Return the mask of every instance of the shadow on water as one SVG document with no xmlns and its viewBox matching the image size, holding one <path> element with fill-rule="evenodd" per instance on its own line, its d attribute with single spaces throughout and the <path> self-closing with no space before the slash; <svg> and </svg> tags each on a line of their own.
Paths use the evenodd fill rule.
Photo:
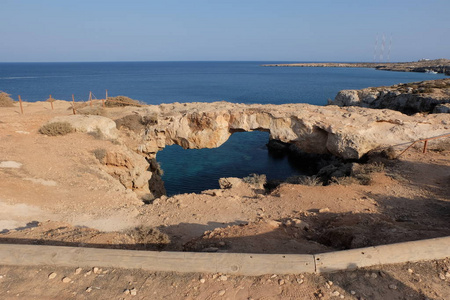
<svg viewBox="0 0 450 300">
<path fill-rule="evenodd" d="M 157 159 L 161 166 L 164 172 L 163 179 L 168 196 L 181 193 L 200 192 L 204 190 L 219 188 L 218 180 L 223 177 L 245 177 L 253 173 L 266 175 L 268 180 L 277 179 L 283 180 L 294 175 L 305 175 L 304 171 L 294 165 L 290 159 L 285 155 L 274 155 L 269 152 L 266 145 L 269 140 L 269 133 L 265 132 L 236 132 L 230 137 L 228 141 L 218 148 L 210 149 L 182 149 L 179 145 L 168 146 L 157 154 Z"/>
</svg>

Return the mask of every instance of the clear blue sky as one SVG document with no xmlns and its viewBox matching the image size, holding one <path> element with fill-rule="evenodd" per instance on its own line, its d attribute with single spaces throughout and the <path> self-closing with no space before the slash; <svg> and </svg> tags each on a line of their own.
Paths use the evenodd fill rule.
<svg viewBox="0 0 450 300">
<path fill-rule="evenodd" d="M 386 56 L 391 33 L 393 38 L 391 54 L 391 61 L 406 61 L 424 58 L 450 58 L 450 0 L 322 0 L 163 0 L 153 1 L 121 0 L 0 0 L 0 62 L 83 61 L 169 61 L 192 60 L 258 60 L 281 61 L 373 61 L 375 38 L 378 32 L 380 46 L 382 32 L 386 34 Z"/>
</svg>

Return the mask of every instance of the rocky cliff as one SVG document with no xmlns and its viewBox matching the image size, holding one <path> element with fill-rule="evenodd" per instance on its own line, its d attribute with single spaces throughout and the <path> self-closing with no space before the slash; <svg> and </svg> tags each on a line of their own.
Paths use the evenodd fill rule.
<svg viewBox="0 0 450 300">
<path fill-rule="evenodd" d="M 385 108 L 400 111 L 404 113 L 411 114 L 421 112 L 446 113 L 450 112 L 448 105 L 450 102 L 450 79 L 435 80 L 418 82 L 405 84 L 401 84 L 385 87 L 368 88 L 360 90 L 343 90 L 338 93 L 334 100 L 329 103 L 340 106 L 357 106 L 373 108 Z"/>
<path fill-rule="evenodd" d="M 183 103 L 164 104 L 157 106 L 131 107 L 108 109 L 108 118 L 96 116 L 84 116 L 82 124 L 87 128 L 90 119 L 97 125 L 96 130 L 103 131 L 99 118 L 112 119 L 118 124 L 120 143 L 133 152 L 123 149 L 120 154 L 107 153 L 104 162 L 111 175 L 117 176 L 124 186 L 143 193 L 150 193 L 150 198 L 164 193 L 156 158 L 156 153 L 168 145 L 178 144 L 184 148 L 194 149 L 220 147 L 234 132 L 245 131 L 263 131 L 270 132 L 270 138 L 294 144 L 303 151 L 311 153 L 327 153 L 346 159 L 358 159 L 375 148 L 394 145 L 419 139 L 444 134 L 450 132 L 450 121 L 445 114 L 407 116 L 399 112 L 388 110 L 379 110 L 357 107 L 315 106 L 306 104 L 264 105 L 248 105 L 217 102 L 215 103 Z M 66 118 L 75 127 L 78 116 L 57 117 L 59 122 Z M 104 130 L 111 132 L 109 124 Z"/>
</svg>

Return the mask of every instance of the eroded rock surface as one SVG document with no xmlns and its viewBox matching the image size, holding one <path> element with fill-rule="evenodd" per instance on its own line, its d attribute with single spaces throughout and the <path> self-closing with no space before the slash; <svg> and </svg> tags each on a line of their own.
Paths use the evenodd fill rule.
<svg viewBox="0 0 450 300">
<path fill-rule="evenodd" d="M 340 106 L 356 106 L 372 108 L 386 108 L 399 111 L 410 114 L 422 112 L 444 113 L 449 111 L 445 104 L 450 103 L 450 79 L 436 80 L 401 84 L 385 87 L 368 88 L 360 90 L 343 90 L 338 93 L 334 100 L 329 103 Z"/>
</svg>

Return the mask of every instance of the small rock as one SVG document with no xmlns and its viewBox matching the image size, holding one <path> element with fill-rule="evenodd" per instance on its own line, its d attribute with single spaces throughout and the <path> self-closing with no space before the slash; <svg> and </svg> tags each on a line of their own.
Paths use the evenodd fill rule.
<svg viewBox="0 0 450 300">
<path fill-rule="evenodd" d="M 372 273 L 371 276 L 371 277 L 375 279 L 379 276 L 375 273 Z"/>
<path fill-rule="evenodd" d="M 274 274 L 270 277 L 272 278 L 276 278 L 277 276 L 278 275 Z"/>
<path fill-rule="evenodd" d="M 71 279 L 68 277 L 63 277 L 62 280 L 63 283 L 67 283 L 71 282 Z"/>
<path fill-rule="evenodd" d="M 130 291 L 130 294 L 133 296 L 137 295 L 137 291 L 136 288 L 132 288 Z"/>
<path fill-rule="evenodd" d="M 301 220 L 297 219 L 293 219 L 294 225 L 294 226 L 303 230 L 305 230 L 309 229 L 309 224 Z"/>
<path fill-rule="evenodd" d="M 48 279 L 53 279 L 58 275 L 54 272 L 53 272 L 48 275 Z"/>
<path fill-rule="evenodd" d="M 96 274 L 100 273 L 101 270 L 97 267 L 94 267 L 93 270 L 94 273 Z"/>
<path fill-rule="evenodd" d="M 2 275 L 0 275 L 0 279 L 1 279 L 5 276 Z"/>
<path fill-rule="evenodd" d="M 228 278 L 226 277 L 228 276 L 222 275 L 219 277 L 220 282 L 221 281 L 227 281 Z"/>
<path fill-rule="evenodd" d="M 128 295 L 130 294 L 130 290 L 129 289 L 125 289 L 123 292 L 123 294 Z"/>
<path fill-rule="evenodd" d="M 335 291 L 331 293 L 331 296 L 337 297 L 341 294 L 337 291 Z"/>
<path fill-rule="evenodd" d="M 407 269 L 408 273 L 412 274 L 413 272 L 413 270 L 409 268 Z"/>
<path fill-rule="evenodd" d="M 394 284 L 390 284 L 389 287 L 391 289 L 396 290 L 398 287 Z"/>
<path fill-rule="evenodd" d="M 330 212 L 330 210 L 327 206 L 326 208 L 319 209 L 319 213 L 321 213 Z"/>
<path fill-rule="evenodd" d="M 342 299 L 346 298 L 345 297 L 345 296 L 341 294 L 339 297 Z"/>
<path fill-rule="evenodd" d="M 199 283 L 203 283 L 202 284 L 206 282 L 206 279 L 205 278 L 201 278 L 199 281 L 201 282 Z"/>
<path fill-rule="evenodd" d="M 298 279 L 296 280 L 298 284 L 301 284 L 305 281 L 302 279 Z"/>
<path fill-rule="evenodd" d="M 75 274 L 77 275 L 81 273 L 82 269 L 83 268 L 78 268 L 75 270 Z"/>
<path fill-rule="evenodd" d="M 87 287 L 89 288 L 86 288 L 85 292 L 90 293 L 92 291 L 92 287 Z"/>
<path fill-rule="evenodd" d="M 280 227 L 282 223 L 274 220 L 270 220 L 268 221 L 267 222 L 267 223 L 270 227 L 275 228 L 276 228 Z"/>
<path fill-rule="evenodd" d="M 351 290 L 350 293 L 351 295 L 355 295 L 357 293 L 355 291 Z"/>
<path fill-rule="evenodd" d="M 327 281 L 327 282 L 331 287 L 333 284 L 333 282 L 331 281 Z"/>
<path fill-rule="evenodd" d="M 284 285 L 285 284 L 285 280 L 281 279 L 279 279 L 278 284 L 280 285 Z"/>
<path fill-rule="evenodd" d="M 441 274 L 440 272 L 439 277 L 441 280 L 445 280 L 446 278 L 446 277 L 442 272 Z"/>
<path fill-rule="evenodd" d="M 218 293 L 219 296 L 223 296 L 226 292 L 225 290 L 220 290 Z"/>
<path fill-rule="evenodd" d="M 449 278 L 450 276 L 450 272 L 446 272 L 445 275 L 445 277 Z"/>
<path fill-rule="evenodd" d="M 221 245 L 222 247 L 226 245 L 227 244 L 223 241 L 221 241 L 218 243 L 220 247 Z"/>
</svg>

